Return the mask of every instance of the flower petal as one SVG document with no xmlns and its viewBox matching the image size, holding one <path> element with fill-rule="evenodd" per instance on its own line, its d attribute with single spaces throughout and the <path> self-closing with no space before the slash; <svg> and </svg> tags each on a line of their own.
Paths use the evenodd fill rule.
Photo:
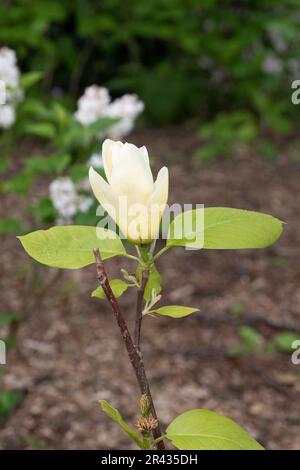
<svg viewBox="0 0 300 470">
<path fill-rule="evenodd" d="M 139 203 L 144 203 L 146 204 L 153 190 L 153 176 L 149 164 L 146 160 L 144 151 L 131 144 L 125 143 L 121 151 L 113 150 L 112 161 L 112 171 L 110 179 L 110 183 L 115 193 L 121 196 L 126 196 L 128 199 L 128 204 Z"/>
<path fill-rule="evenodd" d="M 108 139 L 107 139 L 103 142 L 102 147 L 102 155 L 105 173 L 108 181 L 110 184 L 111 172 L 112 174 L 113 160 L 113 153 L 116 153 L 116 150 L 120 152 L 124 144 L 123 143 L 119 141 L 115 141 Z"/>
<path fill-rule="evenodd" d="M 157 237 L 163 212 L 164 212 L 168 198 L 169 175 L 167 167 L 163 167 L 159 172 L 156 180 L 154 184 L 154 188 L 148 202 L 148 239 L 154 239 Z"/>
<path fill-rule="evenodd" d="M 168 168 L 166 167 L 162 167 L 157 176 L 157 178 L 154 184 L 153 191 L 149 199 L 149 205 L 154 204 L 166 204 L 168 199 L 169 185 L 169 177 Z"/>
<path fill-rule="evenodd" d="M 118 200 L 112 189 L 106 181 L 90 166 L 89 175 L 89 180 L 94 194 L 96 198 L 103 207 L 113 219 L 117 223 L 118 205 Z"/>
</svg>

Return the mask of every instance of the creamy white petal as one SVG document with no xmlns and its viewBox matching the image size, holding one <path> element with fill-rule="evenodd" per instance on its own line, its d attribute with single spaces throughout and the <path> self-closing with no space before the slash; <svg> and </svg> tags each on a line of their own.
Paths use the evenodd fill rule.
<svg viewBox="0 0 300 470">
<path fill-rule="evenodd" d="M 117 148 L 120 152 L 123 146 L 122 142 L 118 141 L 114 141 L 109 139 L 107 139 L 103 142 L 102 147 L 102 155 L 105 173 L 107 179 L 110 183 L 110 179 L 112 170 L 112 157 L 114 151 L 114 154 Z"/>
<path fill-rule="evenodd" d="M 157 178 L 154 184 L 153 191 L 149 199 L 149 205 L 154 204 L 166 204 L 168 199 L 169 185 L 169 175 L 168 168 L 166 167 L 162 167 L 157 176 Z"/>
<path fill-rule="evenodd" d="M 128 196 L 128 204 L 137 203 L 146 203 L 153 190 L 153 179 L 150 167 L 146 168 L 144 157 L 141 151 L 136 146 L 129 144 L 125 144 L 120 152 L 113 154 L 113 166 L 110 181 L 112 187 L 116 194 L 120 196 Z"/>
<path fill-rule="evenodd" d="M 159 172 L 156 180 L 154 184 L 154 188 L 148 202 L 148 239 L 155 239 L 158 235 L 160 224 L 161 219 L 167 203 L 168 197 L 169 176 L 167 167 L 163 167 Z"/>
<path fill-rule="evenodd" d="M 140 151 L 142 156 L 143 156 L 144 162 L 146 166 L 146 167 L 150 169 L 150 165 L 148 152 L 146 147 L 144 146 L 139 148 Z"/>
<path fill-rule="evenodd" d="M 152 182 L 153 184 L 153 179 L 152 172 L 150 167 L 149 158 L 147 150 L 145 146 L 139 148 L 133 144 L 125 143 L 123 149 L 124 155 L 127 159 L 129 154 L 131 158 L 135 158 L 141 167 L 143 167 L 143 172 L 144 170 L 145 175 L 147 175 Z"/>
<path fill-rule="evenodd" d="M 90 166 L 89 175 L 89 180 L 94 194 L 96 198 L 103 207 L 115 221 L 117 221 L 118 207 L 118 200 L 110 185 Z"/>
</svg>

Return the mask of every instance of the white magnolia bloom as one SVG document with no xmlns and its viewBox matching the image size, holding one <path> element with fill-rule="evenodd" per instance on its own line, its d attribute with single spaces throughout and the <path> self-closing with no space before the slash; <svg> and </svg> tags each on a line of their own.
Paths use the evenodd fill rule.
<svg viewBox="0 0 300 470">
<path fill-rule="evenodd" d="M 75 117 L 82 125 L 87 126 L 91 124 L 101 117 L 106 116 L 107 110 L 110 100 L 109 92 L 106 88 L 97 86 L 98 85 L 93 85 L 85 89 L 84 95 L 78 100 L 78 109 L 76 113 L 75 112 Z"/>
<path fill-rule="evenodd" d="M 89 173 L 90 183 L 95 196 L 103 207 L 118 225 L 126 237 L 134 243 L 149 243 L 158 236 L 160 221 L 168 199 L 168 170 L 165 166 L 159 171 L 156 181 L 154 182 L 150 167 L 148 153 L 146 147 L 139 148 L 132 144 L 117 142 L 108 139 L 103 142 L 102 152 L 104 164 L 104 168 L 108 183 L 91 167 Z"/>
<path fill-rule="evenodd" d="M 8 105 L 0 105 L 0 128 L 7 129 L 11 128 L 15 121 L 15 110 L 12 106 L 7 104 Z"/>
<path fill-rule="evenodd" d="M 102 155 L 99 153 L 96 153 L 92 154 L 88 161 L 88 166 L 92 166 L 98 168 L 103 168 L 104 165 Z"/>
<path fill-rule="evenodd" d="M 134 126 L 134 122 L 137 117 L 144 109 L 144 103 L 138 99 L 137 95 L 131 94 L 126 94 L 121 97 L 115 100 L 108 106 L 107 113 L 108 116 L 114 118 L 120 118 L 120 121 L 115 124 L 109 128 L 107 133 L 109 137 L 116 140 L 125 136 L 129 134 L 132 130 Z"/>
</svg>

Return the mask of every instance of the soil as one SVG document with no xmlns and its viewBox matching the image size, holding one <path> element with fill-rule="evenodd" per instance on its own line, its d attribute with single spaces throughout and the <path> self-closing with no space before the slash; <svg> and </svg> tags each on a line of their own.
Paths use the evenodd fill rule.
<svg viewBox="0 0 300 470">
<path fill-rule="evenodd" d="M 195 408 L 211 409 L 229 416 L 243 426 L 268 449 L 300 449 L 300 367 L 292 364 L 290 355 L 274 351 L 270 346 L 277 332 L 268 322 L 286 323 L 300 328 L 299 197 L 300 164 L 282 152 L 276 161 L 263 160 L 250 154 L 204 165 L 192 157 L 198 145 L 192 133 L 184 128 L 164 130 L 145 130 L 136 132 L 130 139 L 135 144 L 148 146 L 156 171 L 164 164 L 170 168 L 170 202 L 238 207 L 270 213 L 285 221 L 284 234 L 278 243 L 270 249 L 253 251 L 186 251 L 179 247 L 161 258 L 159 266 L 164 282 L 163 303 L 200 307 L 200 312 L 184 319 L 150 318 L 144 319 L 142 335 L 144 360 L 148 373 L 158 414 L 164 428 L 181 412 Z M 22 400 L 5 420 L 0 423 L 0 449 L 129 449 L 134 447 L 123 432 L 101 412 L 97 401 L 104 398 L 120 410 L 124 418 L 133 424 L 137 418 L 138 388 L 114 319 L 106 302 L 91 298 L 90 293 L 97 285 L 94 265 L 80 271 L 60 271 L 32 264 L 14 236 L 1 236 L 1 273 L 2 311 L 19 311 L 24 316 L 16 331 L 17 347 L 9 350 L 7 366 L 3 366 L 3 389 L 22 390 Z M 242 344 L 239 334 L 240 328 L 231 321 L 238 313 L 239 323 L 245 318 L 257 317 L 267 321 L 255 325 L 259 345 L 249 354 L 231 354 L 232 347 Z M 22 202 L 15 195 L 4 195 L 1 204 L 2 215 L 23 214 Z M 133 325 L 134 299 L 129 291 L 121 299 L 129 323 Z M 110 275 L 118 275 L 123 260 L 115 258 L 105 263 Z M 16 165 L 20 164 L 27 145 L 19 149 Z M 45 187 L 40 184 L 35 193 L 45 192 Z M 47 285 L 44 289 L 39 282 L 41 275 Z"/>
</svg>

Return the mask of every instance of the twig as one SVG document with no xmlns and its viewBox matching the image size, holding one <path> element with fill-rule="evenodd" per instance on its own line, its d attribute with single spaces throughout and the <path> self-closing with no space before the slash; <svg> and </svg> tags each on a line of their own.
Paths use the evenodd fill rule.
<svg viewBox="0 0 300 470">
<path fill-rule="evenodd" d="M 135 326 L 134 337 L 135 345 L 140 352 L 140 348 L 141 328 L 143 315 L 142 312 L 142 307 L 144 294 L 147 282 L 149 277 L 149 273 L 148 269 L 144 269 L 142 273 L 142 277 L 141 284 L 138 290 L 137 295 L 136 311 Z"/>
<path fill-rule="evenodd" d="M 110 304 L 118 325 L 126 347 L 129 358 L 133 368 L 142 394 L 146 394 L 149 400 L 151 412 L 154 418 L 157 419 L 157 416 L 152 397 L 142 357 L 139 351 L 134 344 L 128 328 L 123 314 L 110 286 L 108 277 L 105 270 L 103 262 L 100 255 L 99 249 L 95 249 L 94 253 L 96 264 L 98 279 Z M 159 439 L 162 435 L 160 425 L 158 424 L 157 428 L 152 431 L 154 440 Z M 163 441 L 156 443 L 157 449 L 164 450 L 165 448 Z"/>
</svg>

